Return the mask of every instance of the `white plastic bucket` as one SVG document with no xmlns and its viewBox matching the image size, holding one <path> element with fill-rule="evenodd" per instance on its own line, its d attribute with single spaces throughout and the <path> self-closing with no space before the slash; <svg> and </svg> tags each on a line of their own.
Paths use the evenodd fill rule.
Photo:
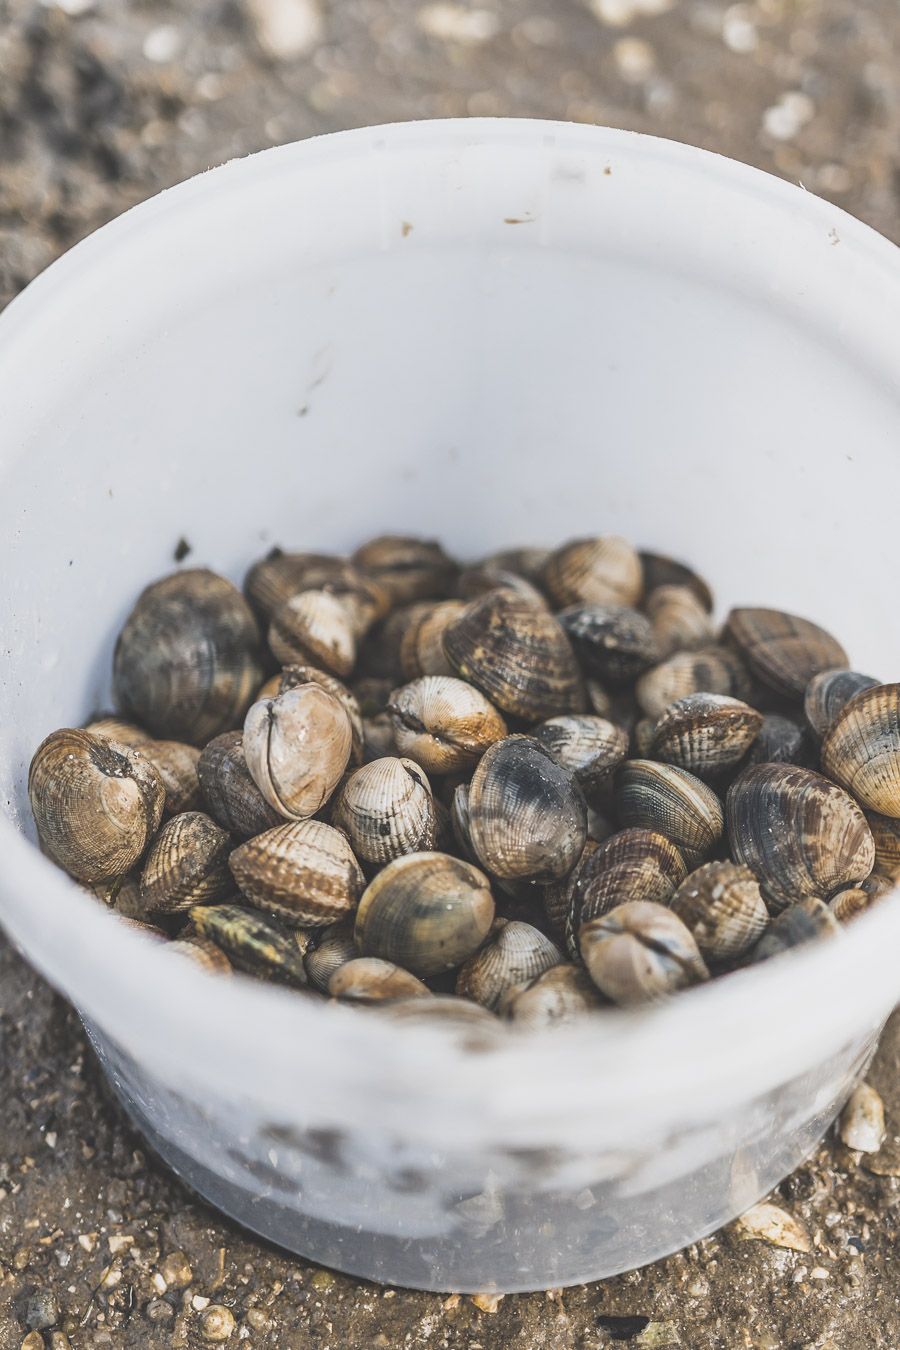
<svg viewBox="0 0 900 1350">
<path fill-rule="evenodd" d="M 588 1280 L 648 1261 L 711 1231 L 765 1192 L 812 1148 L 841 1102 L 900 991 L 900 904 L 887 903 L 832 942 L 683 995 L 666 1007 L 473 1050 L 438 1028 L 408 1028 L 246 981 L 216 982 L 118 926 L 33 848 L 24 786 L 30 754 L 45 732 L 108 704 L 111 641 L 140 587 L 171 568 L 175 541 L 189 539 L 192 559 L 237 578 L 268 545 L 342 549 L 387 528 L 437 535 L 459 554 L 608 530 L 692 561 L 716 584 L 721 602 L 769 602 L 819 619 L 841 636 L 859 667 L 887 679 L 900 672 L 900 633 L 893 619 L 900 428 L 900 271 L 894 247 L 835 208 L 764 174 L 684 146 L 594 127 L 467 120 L 361 130 L 273 150 L 210 172 L 131 211 L 52 266 L 0 319 L 0 522 L 4 543 L 0 862 L 1 919 L 30 960 L 82 1010 L 112 1081 L 133 1116 L 185 1179 L 242 1222 L 294 1250 L 371 1278 L 438 1289 L 523 1289 Z"/>
</svg>

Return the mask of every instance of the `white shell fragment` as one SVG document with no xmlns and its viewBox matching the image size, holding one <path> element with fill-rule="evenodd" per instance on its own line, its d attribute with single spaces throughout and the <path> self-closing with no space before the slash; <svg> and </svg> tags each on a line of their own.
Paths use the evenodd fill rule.
<svg viewBox="0 0 900 1350">
<path fill-rule="evenodd" d="M 877 1091 L 866 1083 L 862 1083 L 854 1090 L 841 1113 L 838 1124 L 838 1133 L 841 1140 L 848 1148 L 867 1153 L 877 1153 L 885 1139 L 886 1132 L 883 1102 Z"/>
<path fill-rule="evenodd" d="M 748 1210 L 735 1221 L 734 1228 L 736 1235 L 743 1240 L 760 1240 L 772 1245 L 808 1254 L 812 1249 L 810 1238 L 804 1226 L 788 1211 L 771 1202 L 761 1202 Z"/>
</svg>

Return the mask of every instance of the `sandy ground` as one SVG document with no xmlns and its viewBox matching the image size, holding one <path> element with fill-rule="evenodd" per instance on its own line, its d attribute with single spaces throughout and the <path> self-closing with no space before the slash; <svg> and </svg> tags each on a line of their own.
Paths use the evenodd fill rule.
<svg viewBox="0 0 900 1350">
<path fill-rule="evenodd" d="M 203 0 L 172 6 L 149 0 L 0 0 L 0 305 L 67 246 L 135 201 L 206 166 L 264 146 L 341 127 L 426 116 L 533 115 L 626 126 L 690 141 L 760 165 L 837 202 L 895 239 L 900 237 L 900 17 L 895 0 L 767 0 L 729 5 L 710 0 L 486 0 L 482 5 L 415 4 L 408 0 L 244 0 Z M 269 1250 L 217 1217 L 154 1164 L 107 1095 L 75 1016 L 0 942 L 0 1350 L 159 1349 L 213 1344 L 202 1334 L 210 1305 L 230 1308 L 236 1323 L 227 1343 L 292 1350 L 419 1346 L 465 1350 L 587 1350 L 617 1344 L 702 1350 L 899 1350 L 900 1282 L 897 1241 L 900 1188 L 900 1023 L 886 1035 L 872 1075 L 888 1105 L 888 1138 L 879 1155 L 855 1155 L 832 1141 L 782 1186 L 776 1199 L 807 1226 L 814 1246 L 810 1255 L 723 1234 L 641 1272 L 559 1294 L 510 1297 L 491 1310 L 462 1299 L 375 1288 Z"/>
</svg>

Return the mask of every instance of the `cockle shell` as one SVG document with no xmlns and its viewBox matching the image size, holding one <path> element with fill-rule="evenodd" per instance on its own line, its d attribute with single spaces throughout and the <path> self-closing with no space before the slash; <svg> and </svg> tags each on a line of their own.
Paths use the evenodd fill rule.
<svg viewBox="0 0 900 1350">
<path fill-rule="evenodd" d="M 822 743 L 821 755 L 824 772 L 844 787 L 867 809 L 895 819 L 900 818 L 900 684 L 884 684 L 862 690 L 844 706 L 827 732 Z"/>
<path fill-rule="evenodd" d="M 785 697 L 796 700 L 802 699 L 809 681 L 819 672 L 849 665 L 847 654 L 836 640 L 822 628 L 807 620 L 781 611 L 762 608 L 735 608 L 728 614 L 724 633 L 738 649 L 753 674 L 770 688 Z"/>
<path fill-rule="evenodd" d="M 230 854 L 229 865 L 238 887 L 253 905 L 293 925 L 314 927 L 333 923 L 353 912 L 365 886 L 365 879 L 346 836 L 339 830 L 318 820 L 303 820 L 280 825 L 249 840 Z"/>
<path fill-rule="evenodd" d="M 234 893 L 234 886 L 227 865 L 232 843 L 231 836 L 204 812 L 186 812 L 170 819 L 157 836 L 146 858 L 141 877 L 141 899 L 147 913 L 169 913 L 186 912 L 194 906 L 222 901 Z"/>
<path fill-rule="evenodd" d="M 493 1010 L 497 1009 L 502 997 L 509 988 L 531 979 L 565 960 L 563 953 L 547 936 L 534 926 L 524 922 L 497 920 L 496 929 L 485 945 L 465 962 L 457 976 L 455 992 Z"/>
<path fill-rule="evenodd" d="M 381 866 L 400 856 L 432 848 L 435 840 L 436 812 L 430 785 L 424 771 L 412 760 L 388 756 L 377 759 L 361 767 L 348 777 L 336 795 L 331 812 L 332 823 L 347 834 L 354 852 L 361 861 L 372 866 Z"/>
</svg>

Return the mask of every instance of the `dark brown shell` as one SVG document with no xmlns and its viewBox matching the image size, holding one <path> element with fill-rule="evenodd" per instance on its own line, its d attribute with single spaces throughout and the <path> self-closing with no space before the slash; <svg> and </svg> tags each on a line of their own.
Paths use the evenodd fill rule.
<svg viewBox="0 0 900 1350">
<path fill-rule="evenodd" d="M 873 812 L 866 812 L 866 818 L 873 836 L 875 848 L 875 870 L 889 878 L 900 880 L 900 820 Z"/>
<path fill-rule="evenodd" d="M 529 722 L 561 714 L 582 711 L 585 706 L 584 684 L 571 646 L 558 621 L 545 609 L 509 591 L 494 591 L 470 603 L 459 618 L 444 631 L 445 654 L 458 675 L 476 685 L 498 709 Z"/>
<path fill-rule="evenodd" d="M 397 605 L 421 599 L 440 599 L 448 597 L 453 591 L 458 569 L 456 564 L 437 542 L 404 536 L 385 535 L 374 539 L 358 548 L 352 556 L 353 563 L 365 574 L 375 579 L 389 595 L 392 604 Z"/>
<path fill-rule="evenodd" d="M 141 899 L 147 913 L 169 913 L 186 912 L 194 906 L 219 902 L 235 892 L 227 864 L 228 855 L 232 847 L 231 837 L 211 817 L 202 812 L 187 812 L 172 818 L 158 834 L 146 858 L 141 877 Z"/>
<path fill-rule="evenodd" d="M 649 756 L 685 769 L 702 778 L 717 778 L 736 767 L 750 748 L 762 724 L 762 715 L 743 702 L 726 696 L 698 693 L 676 701 L 668 707 L 656 723 Z"/>
<path fill-rule="evenodd" d="M 545 747 L 532 737 L 511 736 L 491 746 L 478 764 L 469 787 L 467 804 L 470 842 L 481 865 L 496 876 L 513 880 L 548 881 L 566 875 L 581 854 L 586 838 L 586 805 L 581 790 Z"/>
<path fill-rule="evenodd" d="M 750 693 L 750 681 L 739 657 L 727 648 L 711 645 L 700 650 L 676 652 L 640 676 L 635 687 L 636 699 L 647 716 L 659 717 L 671 703 L 695 693 L 721 694 L 746 700 Z"/>
<path fill-rule="evenodd" d="M 816 757 L 807 728 L 790 718 L 777 714 L 764 714 L 759 733 L 751 748 L 747 763 L 751 765 L 765 763 L 791 763 L 810 768 Z"/>
<path fill-rule="evenodd" d="M 706 581 L 686 565 L 665 556 L 646 551 L 640 551 L 639 556 L 642 565 L 644 582 L 644 593 L 648 598 L 657 587 L 664 585 L 686 586 L 695 594 L 707 611 L 711 612 L 714 607 L 712 592 Z"/>
<path fill-rule="evenodd" d="M 658 661 L 660 654 L 653 628 L 649 620 L 637 610 L 623 606 L 585 604 L 562 610 L 558 618 L 586 672 L 612 685 L 620 685 L 631 681 Z"/>
<path fill-rule="evenodd" d="M 821 741 L 847 703 L 861 691 L 875 687 L 879 682 L 871 677 L 844 668 L 822 672 L 812 678 L 807 686 L 804 698 L 804 711 L 807 722 L 817 740 Z"/>
<path fill-rule="evenodd" d="M 874 866 L 875 844 L 862 810 L 845 791 L 819 774 L 794 765 L 763 764 L 746 769 L 729 788 L 726 801 L 727 831 L 735 860 L 747 864 L 756 875 L 770 907 L 777 910 L 809 897 L 830 898 L 836 891 L 867 878 Z"/>
<path fill-rule="evenodd" d="M 622 826 L 652 830 L 664 835 L 681 849 L 687 858 L 701 858 L 709 854 L 722 836 L 725 826 L 722 804 L 714 791 L 698 777 L 676 766 L 641 759 L 625 762 L 617 776 L 615 805 Z"/>
<path fill-rule="evenodd" d="M 145 588 L 119 634 L 113 661 L 114 692 L 120 707 L 159 738 L 203 746 L 213 737 L 240 724 L 263 677 L 259 662 L 259 635 L 253 615 L 242 595 L 230 582 L 210 571 L 200 569 L 174 573 Z"/>
<path fill-rule="evenodd" d="M 589 801 L 596 801 L 609 789 L 614 773 L 628 752 L 629 739 L 626 731 L 606 718 L 585 714 L 575 714 L 546 720 L 535 728 L 534 735 L 575 779 Z"/>
<path fill-rule="evenodd" d="M 189 914 L 196 934 L 212 942 L 225 953 L 233 965 L 250 974 L 297 988 L 306 987 L 307 981 L 303 953 L 295 938 L 254 910 L 235 904 L 197 906 Z"/>
<path fill-rule="evenodd" d="M 184 812 L 202 809 L 203 803 L 198 774 L 200 750 L 193 746 L 174 741 L 159 741 L 148 739 L 139 744 L 140 753 L 157 769 L 166 793 L 165 813 L 171 817 Z"/>
<path fill-rule="evenodd" d="M 249 772 L 243 752 L 243 738 L 240 730 L 224 733 L 210 741 L 200 756 L 198 764 L 198 777 L 207 809 L 217 823 L 239 839 L 249 838 L 284 822 L 283 817 L 266 801 Z"/>
<path fill-rule="evenodd" d="M 42 848 L 62 868 L 80 881 L 94 883 L 122 875 L 137 863 L 160 824 L 165 802 L 165 788 L 156 770 L 140 752 L 79 729 L 61 729 L 50 734 L 36 750 L 29 769 L 28 792 Z"/>
<path fill-rule="evenodd" d="M 791 905 L 775 918 L 752 951 L 750 959 L 755 963 L 783 954 L 793 948 L 823 937 L 835 936 L 840 933 L 840 923 L 820 899 L 809 897 Z"/>
<path fill-rule="evenodd" d="M 642 829 L 624 829 L 612 835 L 597 847 L 584 864 L 578 884 L 573 890 L 571 906 L 565 922 L 566 942 L 571 955 L 577 955 L 577 938 L 582 925 L 608 912 L 621 903 L 635 901 L 650 901 L 666 904 L 688 873 L 682 854 L 673 842 L 658 832 Z"/>
<path fill-rule="evenodd" d="M 849 665 L 847 654 L 836 640 L 821 627 L 805 619 L 780 611 L 762 608 L 736 608 L 731 610 L 725 625 L 725 634 L 737 647 L 753 674 L 770 688 L 787 698 L 797 700 L 802 699 L 809 681 L 820 672 Z"/>
<path fill-rule="evenodd" d="M 822 766 L 825 772 L 849 791 L 867 809 L 892 818 L 900 818 L 900 684 L 883 684 L 858 692 L 843 708 L 824 737 L 821 749 Z"/>
<path fill-rule="evenodd" d="M 574 539 L 551 553 L 545 565 L 542 579 L 544 587 L 557 608 L 575 605 L 635 605 L 640 598 L 643 588 L 643 577 L 640 559 L 631 545 L 621 537 Z"/>
<path fill-rule="evenodd" d="M 712 960 L 725 960 L 744 954 L 757 942 L 768 924 L 769 917 L 757 880 L 749 867 L 727 861 L 713 861 L 695 870 L 681 883 L 669 905 L 691 932 L 703 956 Z"/>
</svg>

